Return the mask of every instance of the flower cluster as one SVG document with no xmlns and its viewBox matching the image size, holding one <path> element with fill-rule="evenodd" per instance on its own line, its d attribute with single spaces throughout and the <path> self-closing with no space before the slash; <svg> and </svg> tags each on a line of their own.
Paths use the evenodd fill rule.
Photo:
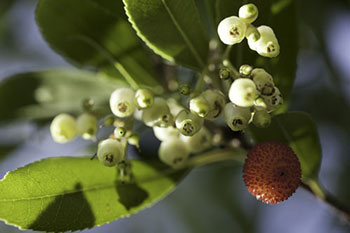
<svg viewBox="0 0 350 233">
<path fill-rule="evenodd" d="M 53 138 L 56 142 L 61 143 L 65 143 L 73 139 L 79 134 L 84 140 L 94 139 L 98 129 L 97 119 L 94 114 L 89 112 L 85 112 L 76 118 L 69 114 L 63 113 L 56 116 L 53 120 L 50 126 L 50 131 Z"/>
<path fill-rule="evenodd" d="M 253 123 L 256 127 L 268 127 L 271 121 L 270 113 L 276 109 L 284 102 L 279 90 L 275 85 L 271 75 L 261 68 L 254 68 L 248 65 L 242 65 L 238 72 L 231 64 L 227 65 L 222 61 L 224 67 L 216 77 L 210 77 L 219 82 L 223 79 L 231 86 L 226 90 L 219 85 L 213 86 L 208 83 L 207 87 L 203 88 L 205 73 L 193 90 L 188 84 L 182 85 L 179 91 L 186 98 L 181 101 L 161 96 L 155 96 L 151 90 L 142 88 L 137 90 L 127 87 L 119 87 L 111 94 L 109 103 L 112 114 L 104 118 L 104 125 L 115 126 L 114 132 L 109 138 L 99 142 L 97 150 L 97 157 L 105 166 L 115 166 L 126 160 L 125 152 L 128 145 L 134 145 L 138 147 L 139 141 L 138 133 L 133 130 L 133 118 L 137 119 L 147 126 L 153 128 L 154 134 L 161 142 L 158 153 L 160 160 L 174 168 L 180 168 L 185 165 L 190 154 L 198 153 L 208 149 L 213 146 L 213 134 L 206 126 L 208 121 L 215 121 L 218 125 L 222 116 L 225 123 L 234 131 L 240 131 L 246 129 L 249 123 Z M 277 56 L 279 52 L 279 46 L 276 38 L 271 28 L 264 26 L 256 28 L 251 24 L 258 16 L 256 5 L 248 4 L 241 7 L 239 11 L 239 17 L 233 16 L 222 20 L 218 27 L 219 38 L 226 44 L 237 44 L 247 37 L 250 48 L 255 50 L 261 55 L 269 57 Z M 55 141 L 63 143 L 73 139 L 78 133 L 85 139 L 91 139 L 95 137 L 97 130 L 97 118 L 88 111 L 76 119 L 68 114 L 60 114 L 53 121 L 51 125 L 51 133 Z M 231 72 L 236 74 L 232 77 Z M 87 110 L 92 106 L 88 105 Z"/>
<path fill-rule="evenodd" d="M 239 17 L 235 16 L 231 16 L 224 19 L 219 23 L 218 30 L 218 34 L 221 40 L 224 44 L 231 45 L 239 43 L 245 38 L 247 39 L 250 49 L 256 51 L 259 55 L 267 57 L 274 57 L 278 56 L 280 51 L 280 47 L 276 37 L 272 29 L 268 26 L 264 25 L 257 27 L 251 24 L 258 18 L 258 10 L 255 5 L 250 3 L 242 6 L 239 10 Z"/>
<path fill-rule="evenodd" d="M 277 109 L 283 102 L 282 96 L 279 90 L 275 85 L 272 76 L 263 69 L 259 68 L 252 69 L 251 67 L 247 69 L 247 65 L 243 65 L 240 70 L 241 72 L 241 77 L 234 80 L 229 90 L 228 97 L 231 102 L 225 105 L 224 114 L 225 123 L 234 131 L 244 130 L 251 121 L 256 127 L 268 127 L 271 121 L 270 113 Z M 249 70 L 249 72 L 245 71 Z"/>
</svg>

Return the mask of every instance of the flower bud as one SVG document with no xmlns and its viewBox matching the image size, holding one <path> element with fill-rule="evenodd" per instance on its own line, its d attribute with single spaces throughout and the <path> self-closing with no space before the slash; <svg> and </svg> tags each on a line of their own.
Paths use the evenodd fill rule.
<svg viewBox="0 0 350 233">
<path fill-rule="evenodd" d="M 117 127 L 116 129 L 115 127 L 114 133 L 114 137 L 118 139 L 123 138 L 125 135 L 127 131 L 124 127 Z"/>
<path fill-rule="evenodd" d="M 269 112 L 273 111 L 279 107 L 279 106 L 283 104 L 283 99 L 282 95 L 277 87 L 274 87 L 274 93 L 272 95 L 268 96 L 262 96 L 267 107 L 267 111 Z"/>
<path fill-rule="evenodd" d="M 114 166 L 118 163 L 121 162 L 124 158 L 124 147 L 121 142 L 118 141 L 114 139 L 108 139 L 101 141 L 98 145 L 97 156 L 101 163 L 109 167 Z"/>
<path fill-rule="evenodd" d="M 132 89 L 128 88 L 118 88 L 111 94 L 110 101 L 110 107 L 113 114 L 119 117 L 127 117 L 133 114 L 136 108 L 135 93 Z"/>
<path fill-rule="evenodd" d="M 247 78 L 239 78 L 234 81 L 231 86 L 229 92 L 229 98 L 231 102 L 241 107 L 249 107 L 253 106 L 255 100 L 258 96 L 259 94 L 253 81 Z"/>
<path fill-rule="evenodd" d="M 139 108 L 135 109 L 133 116 L 133 118 L 139 121 L 142 121 L 142 109 L 137 109 Z"/>
<path fill-rule="evenodd" d="M 181 140 L 179 139 L 175 139 L 173 140 L 163 141 L 160 145 L 158 153 L 159 155 L 160 160 L 166 164 L 174 168 L 179 168 L 183 167 L 186 163 L 189 155 L 189 152 L 187 148 L 185 143 Z"/>
<path fill-rule="evenodd" d="M 253 116 L 253 120 L 252 121 L 255 126 L 261 128 L 265 128 L 269 126 L 271 122 L 271 117 L 269 113 L 265 110 L 259 110 L 261 111 L 256 111 Z"/>
<path fill-rule="evenodd" d="M 84 99 L 82 103 L 82 106 L 85 111 L 91 111 L 94 105 L 94 100 L 90 98 L 86 98 L 88 99 Z"/>
<path fill-rule="evenodd" d="M 76 126 L 78 134 L 82 136 L 83 139 L 88 140 L 95 136 L 97 132 L 97 118 L 93 115 L 88 113 L 84 113 L 79 116 L 76 121 Z"/>
<path fill-rule="evenodd" d="M 263 98 L 261 97 L 257 98 L 254 102 L 254 108 L 258 110 L 263 110 L 267 109 L 267 107 L 266 103 L 265 103 Z"/>
<path fill-rule="evenodd" d="M 220 79 L 225 80 L 230 79 L 231 77 L 231 71 L 226 67 L 225 67 L 219 70 L 221 71 L 219 73 Z"/>
<path fill-rule="evenodd" d="M 57 115 L 53 120 L 50 126 L 50 130 L 53 140 L 59 143 L 65 143 L 71 140 L 76 136 L 77 132 L 76 125 L 76 121 L 74 117 L 68 114 L 66 114 L 62 113 L 62 114 Z"/>
<path fill-rule="evenodd" d="M 187 96 L 188 95 L 191 93 L 191 88 L 188 84 L 184 84 L 180 86 L 179 90 L 180 94 Z"/>
<path fill-rule="evenodd" d="M 272 76 L 263 69 L 259 68 L 257 68 L 252 71 L 252 79 L 254 82 L 258 91 L 263 95 L 272 95 L 274 91 L 274 84 Z"/>
<path fill-rule="evenodd" d="M 209 104 L 209 111 L 206 117 L 206 119 L 210 120 L 214 120 L 218 118 L 221 114 L 225 105 L 226 101 L 226 99 L 223 93 L 217 90 L 213 90 L 209 89 L 200 94 L 206 99 Z"/>
<path fill-rule="evenodd" d="M 184 141 L 188 149 L 191 153 L 198 153 L 210 148 L 213 144 L 213 137 L 211 133 L 207 128 L 203 127 L 202 127 L 200 131 L 194 135 L 192 136 L 181 136 L 181 140 Z"/>
<path fill-rule="evenodd" d="M 221 40 L 224 44 L 231 45 L 238 43 L 239 43 L 244 39 L 246 32 L 246 25 L 243 20 L 235 16 L 231 16 L 224 19 L 219 23 L 218 28 L 218 34 Z"/>
<path fill-rule="evenodd" d="M 250 3 L 244 5 L 239 8 L 239 18 L 241 18 L 244 22 L 249 23 L 251 23 L 257 19 L 258 15 L 258 10 L 256 6 L 254 4 Z"/>
<path fill-rule="evenodd" d="M 155 137 L 161 141 L 172 140 L 175 138 L 178 138 L 180 134 L 178 129 L 172 126 L 166 127 L 157 127 L 156 125 L 153 129 Z"/>
<path fill-rule="evenodd" d="M 253 69 L 250 65 L 244 64 L 245 65 L 241 65 L 239 69 L 239 73 L 244 76 L 248 76 L 246 77 L 250 76 Z"/>
<path fill-rule="evenodd" d="M 251 113 L 249 108 L 240 107 L 236 106 L 232 103 L 228 103 L 225 105 L 224 112 L 224 119 L 227 125 L 234 131 L 239 131 L 244 129 L 247 127 L 251 117 Z"/>
<path fill-rule="evenodd" d="M 204 119 L 186 110 L 182 110 L 177 116 L 175 122 L 177 128 L 180 132 L 182 134 L 186 136 L 191 136 L 195 134 L 200 130 L 203 125 L 204 121 Z"/>
<path fill-rule="evenodd" d="M 152 127 L 156 126 L 163 127 L 167 127 L 173 124 L 173 117 L 170 112 L 170 110 L 166 102 L 163 98 L 157 97 L 155 98 L 154 99 L 154 104 L 149 108 L 143 110 L 142 115 L 142 119 L 147 126 Z"/>
<path fill-rule="evenodd" d="M 280 47 L 277 39 L 273 31 L 270 27 L 264 25 L 257 28 L 257 29 L 260 34 L 260 39 L 256 41 L 252 39 L 248 38 L 248 44 L 250 48 L 251 49 L 255 51 L 262 56 L 268 57 L 272 58 L 278 56 L 280 52 Z"/>
<path fill-rule="evenodd" d="M 208 115 L 210 108 L 208 101 L 201 95 L 200 95 L 196 97 L 191 99 L 189 104 L 189 108 L 191 112 L 199 116 L 200 117 L 205 117 Z"/>
<path fill-rule="evenodd" d="M 154 101 L 154 95 L 151 90 L 145 89 L 138 89 L 136 92 L 135 97 L 137 104 L 140 109 L 144 109 L 152 106 Z"/>
<path fill-rule="evenodd" d="M 135 146 L 138 148 L 139 148 L 139 135 L 135 133 L 133 133 L 128 139 L 128 144 Z"/>
</svg>

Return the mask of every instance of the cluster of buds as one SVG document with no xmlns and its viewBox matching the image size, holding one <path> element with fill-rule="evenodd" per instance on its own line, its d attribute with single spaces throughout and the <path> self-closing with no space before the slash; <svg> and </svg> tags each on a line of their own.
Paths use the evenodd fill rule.
<svg viewBox="0 0 350 233">
<path fill-rule="evenodd" d="M 110 100 L 110 107 L 115 116 L 121 118 L 132 116 L 141 121 L 147 126 L 153 128 L 154 134 L 161 142 L 159 149 L 159 159 L 169 166 L 176 168 L 184 166 L 188 158 L 191 153 L 197 153 L 209 148 L 212 144 L 212 134 L 203 125 L 205 120 L 183 107 L 173 99 L 167 99 L 153 95 L 151 91 L 147 89 L 140 89 L 135 92 L 129 88 L 119 88 L 112 93 Z M 116 135 L 125 135 L 120 131 L 120 127 L 115 129 L 114 140 L 121 139 Z"/>
<path fill-rule="evenodd" d="M 214 121 L 223 116 L 225 123 L 234 131 L 244 130 L 251 122 L 258 127 L 267 127 L 271 121 L 270 113 L 283 103 L 281 93 L 275 85 L 271 76 L 264 69 L 251 67 L 243 64 L 240 69 L 240 78 L 233 80 L 227 97 L 218 89 L 208 89 L 199 94 L 192 93 L 187 101 L 187 105 L 183 106 L 173 99 L 167 99 L 154 95 L 150 89 L 140 89 L 136 91 L 127 87 L 118 88 L 110 96 L 110 108 L 113 115 L 106 116 L 103 124 L 115 126 L 114 133 L 108 139 L 98 142 L 97 156 L 102 163 L 107 166 L 114 166 L 126 159 L 125 154 L 127 145 L 134 145 L 138 147 L 139 139 L 138 133 L 132 130 L 132 123 L 133 117 L 141 121 L 147 126 L 153 128 L 155 136 L 160 140 L 159 157 L 161 161 L 175 168 L 184 166 L 190 154 L 201 152 L 213 146 L 213 135 L 205 126 L 205 120 Z M 85 139 L 94 139 L 98 128 L 96 117 L 90 112 L 85 112 L 76 119 L 68 114 L 61 114 L 55 117 L 51 125 L 51 133 L 54 140 L 61 144 L 73 139 L 78 133 Z"/>
<path fill-rule="evenodd" d="M 189 85 L 183 85 L 180 89 L 180 93 L 186 97 L 186 101 L 178 102 L 174 99 L 157 96 L 149 89 L 141 89 L 135 90 L 128 87 L 119 87 L 111 94 L 109 102 L 112 115 L 105 117 L 103 125 L 115 126 L 114 133 L 107 139 L 99 141 L 96 155 L 105 166 L 113 166 L 124 163 L 126 159 L 126 149 L 129 144 L 138 147 L 139 141 L 138 133 L 132 130 L 134 118 L 142 122 L 148 127 L 152 127 L 155 135 L 161 142 L 158 153 L 160 160 L 174 168 L 179 168 L 184 166 L 190 154 L 198 153 L 208 149 L 213 146 L 213 136 L 206 126 L 207 121 L 215 121 L 222 117 L 228 126 L 234 131 L 245 130 L 251 121 L 256 127 L 268 127 L 271 121 L 270 113 L 279 107 L 283 102 L 282 96 L 279 90 L 275 85 L 272 76 L 263 69 L 252 67 L 248 65 L 242 65 L 239 70 L 239 76 L 234 78 L 227 95 L 218 89 L 208 88 L 204 90 L 200 85 L 193 90 Z M 251 24 L 258 16 L 258 10 L 254 4 L 246 4 L 239 9 L 239 17 L 232 16 L 222 20 L 218 27 L 218 33 L 221 40 L 226 44 L 232 45 L 240 42 L 246 37 L 251 49 L 256 50 L 261 56 L 273 57 L 279 54 L 279 46 L 277 40 L 271 28 L 264 26 L 256 28 Z M 97 120 L 91 111 L 92 105 L 85 102 L 85 112 L 76 119 L 68 114 L 61 114 L 55 117 L 51 125 L 51 133 L 54 140 L 60 143 L 64 143 L 72 139 L 79 134 L 85 139 L 96 139 L 97 125 Z M 220 72 L 218 80 L 230 78 L 231 66 L 225 66 Z"/>
<path fill-rule="evenodd" d="M 278 56 L 280 51 L 280 47 L 277 39 L 271 27 L 264 25 L 257 27 L 251 24 L 258 18 L 258 9 L 254 4 L 250 3 L 242 6 L 239 10 L 239 17 L 235 16 L 231 16 L 224 19 L 219 23 L 218 28 L 218 34 L 221 40 L 224 44 L 231 45 L 236 44 L 242 42 L 245 37 L 248 42 L 249 48 L 255 51 L 260 55 L 267 57 L 274 57 Z"/>
<path fill-rule="evenodd" d="M 254 69 L 247 65 L 242 65 L 240 68 L 240 78 L 235 79 L 231 85 L 228 95 L 230 102 L 225 105 L 224 114 L 224 119 L 227 125 L 234 131 L 244 130 L 251 122 L 256 126 L 261 128 L 268 127 L 271 121 L 270 113 L 277 109 L 283 102 L 282 96 L 279 90 L 275 85 L 272 76 L 263 69 L 259 68 Z"/>
<path fill-rule="evenodd" d="M 83 105 L 85 112 L 80 115 L 76 118 L 71 115 L 66 113 L 62 113 L 56 116 L 53 120 L 50 126 L 50 131 L 53 138 L 56 142 L 61 143 L 65 143 L 69 141 L 74 139 L 78 135 L 82 137 L 83 139 L 88 140 L 93 140 L 96 138 L 96 134 L 98 129 L 98 122 L 96 117 L 91 110 L 93 104 L 93 100 L 84 100 Z"/>
</svg>

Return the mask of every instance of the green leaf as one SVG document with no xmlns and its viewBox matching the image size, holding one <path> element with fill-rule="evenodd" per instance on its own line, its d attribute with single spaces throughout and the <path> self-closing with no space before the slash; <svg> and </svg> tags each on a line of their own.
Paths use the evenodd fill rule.
<svg viewBox="0 0 350 233">
<path fill-rule="evenodd" d="M 255 67 L 262 67 L 273 76 L 276 85 L 280 90 L 283 95 L 285 104 L 277 111 L 280 112 L 286 111 L 288 106 L 288 102 L 295 79 L 297 66 L 298 42 L 298 33 L 297 26 L 298 22 L 296 12 L 296 1 L 288 0 L 266 1 L 253 0 L 249 2 L 254 4 L 258 7 L 259 13 L 258 19 L 252 24 L 255 26 L 266 25 L 271 27 L 274 31 L 279 42 L 281 49 L 280 55 L 275 58 L 266 58 L 259 55 L 254 51 L 250 50 L 245 39 L 240 45 L 234 45 L 231 54 L 231 59 L 237 67 L 243 64 L 249 64 Z M 239 7 L 245 4 L 245 1 L 219 0 L 208 0 L 215 9 L 211 10 L 215 12 L 216 23 L 218 24 L 223 18 L 238 14 Z"/>
<path fill-rule="evenodd" d="M 77 114 L 82 112 L 82 101 L 86 98 L 91 98 L 95 101 L 97 108 L 96 110 L 102 114 L 108 112 L 108 101 L 110 93 L 118 86 L 126 84 L 119 81 L 108 82 L 99 75 L 95 73 L 86 71 L 81 71 L 73 69 L 62 69 L 60 70 L 53 70 L 36 72 L 24 73 L 7 78 L 0 82 L 0 121 L 11 121 L 19 119 L 45 119 L 50 118 L 60 113 L 65 112 L 73 113 Z"/>
<path fill-rule="evenodd" d="M 144 40 L 149 47 L 164 58 L 177 63 L 194 69 L 201 70 L 206 65 L 207 61 L 209 43 L 202 25 L 197 8 L 193 0 L 123 0 L 126 6 L 126 12 L 130 21 L 140 37 Z"/>
<path fill-rule="evenodd" d="M 290 112 L 273 116 L 271 125 L 267 128 L 263 129 L 252 126 L 250 127 L 250 131 L 257 143 L 267 141 L 279 141 L 288 144 L 293 150 L 299 158 L 301 165 L 303 182 L 312 179 L 317 179 L 319 169 L 321 162 L 321 148 L 317 128 L 310 115 L 302 112 Z"/>
<path fill-rule="evenodd" d="M 37 7 L 36 14 L 36 20 L 45 39 L 53 49 L 75 65 L 87 67 L 95 67 L 103 69 L 110 67 L 115 68 L 120 71 L 119 66 L 115 67 L 114 64 L 119 63 L 131 76 L 136 82 L 142 85 L 156 85 L 155 74 L 149 55 L 145 50 L 140 39 L 139 39 L 126 18 L 121 0 L 82 0 L 78 1 L 64 0 L 40 0 Z M 116 76 L 119 78 L 123 77 L 122 73 L 117 72 Z"/>
<path fill-rule="evenodd" d="M 134 182 L 121 183 L 116 167 L 111 168 L 103 166 L 98 160 L 91 160 L 87 157 L 76 158 L 72 157 L 60 157 L 47 159 L 36 162 L 8 173 L 0 183 L 0 218 L 8 224 L 17 226 L 21 229 L 30 229 L 38 231 L 60 232 L 81 230 L 98 226 L 135 213 L 149 206 L 162 198 L 174 189 L 176 183 L 185 172 L 178 172 L 168 176 L 162 173 L 169 169 L 159 161 L 141 161 L 137 160 L 131 161 L 131 167 L 133 174 Z"/>
</svg>

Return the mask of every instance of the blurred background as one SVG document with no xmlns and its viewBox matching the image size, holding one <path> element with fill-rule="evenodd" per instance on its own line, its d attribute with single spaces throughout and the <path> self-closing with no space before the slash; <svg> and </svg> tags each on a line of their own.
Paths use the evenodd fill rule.
<svg viewBox="0 0 350 233">
<path fill-rule="evenodd" d="M 301 188 L 287 201 L 274 206 L 269 206 L 256 201 L 248 192 L 244 186 L 240 166 L 233 163 L 211 165 L 197 169 L 188 176 L 173 193 L 152 207 L 130 217 L 85 232 L 125 232 L 204 233 L 220 232 L 295 233 L 335 233 L 350 232 L 349 226 L 337 218 L 329 207 Z M 323 158 L 320 173 L 320 180 L 326 189 L 345 204 L 350 205 L 350 104 L 350 1 L 331 0 L 327 1 L 310 0 L 298 2 L 300 45 L 297 75 L 292 95 L 290 110 L 304 111 L 311 114 L 318 127 L 323 151 Z M 55 67 L 71 66 L 51 50 L 43 40 L 35 23 L 34 15 L 36 0 L 0 0 L 0 80 L 4 78 L 20 72 L 35 71 Z M 0 178 L 9 171 L 41 158 L 66 155 L 83 155 L 86 143 L 78 139 L 63 146 L 52 141 L 47 126 L 39 128 L 29 122 L 21 122 L 14 125 L 0 125 Z M 22 232 L 16 228 L 0 223 L 0 233 Z M 4 145 L 24 141 L 21 146 L 14 148 Z"/>
</svg>

